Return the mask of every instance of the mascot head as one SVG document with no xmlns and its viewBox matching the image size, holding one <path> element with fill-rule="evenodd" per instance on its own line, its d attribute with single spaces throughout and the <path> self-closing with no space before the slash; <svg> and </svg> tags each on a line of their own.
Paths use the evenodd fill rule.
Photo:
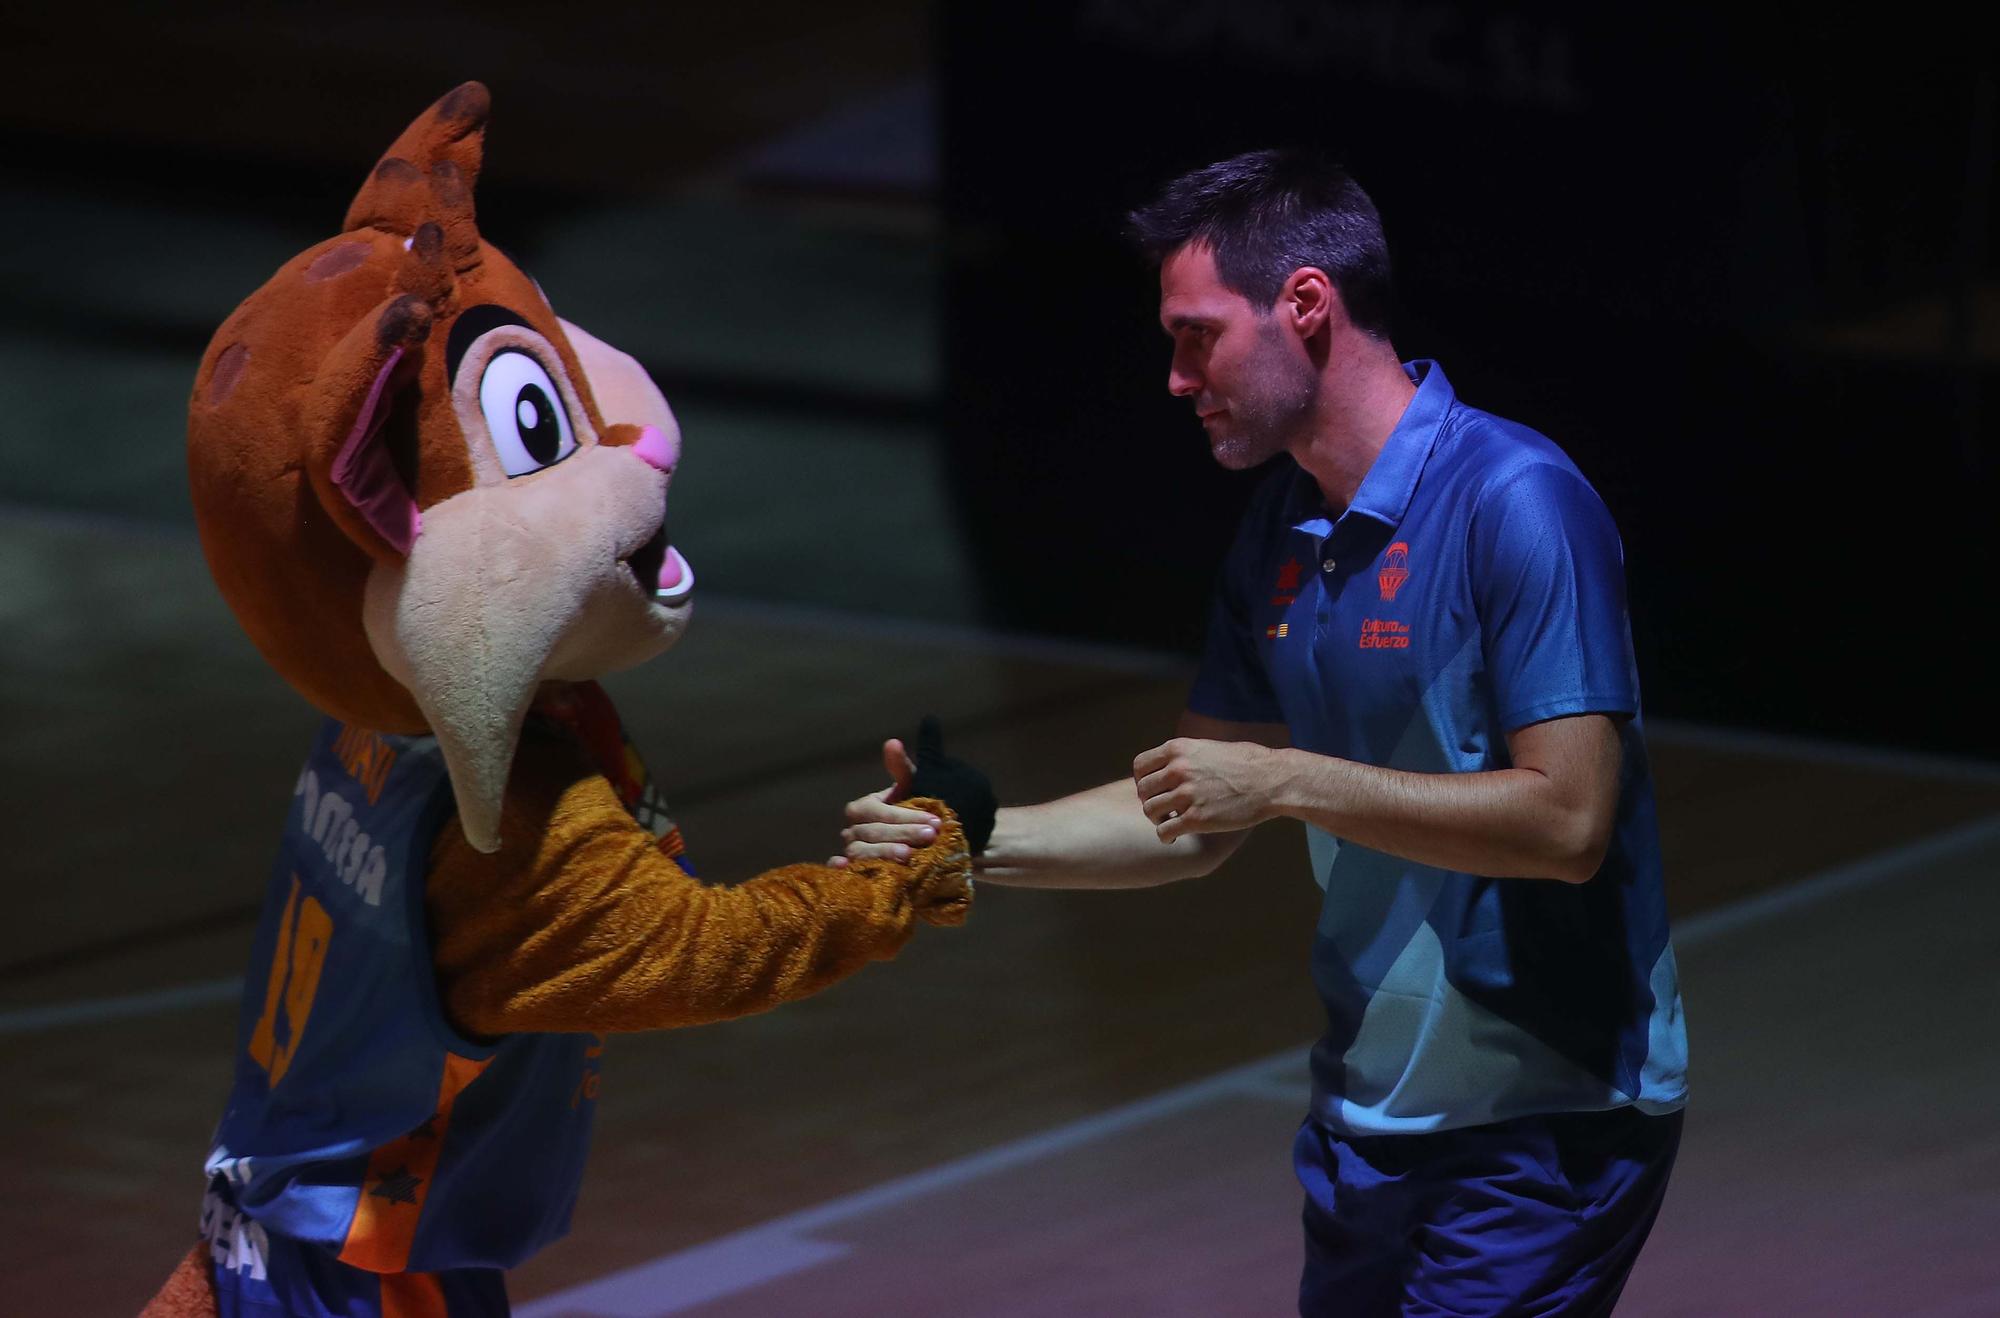
<svg viewBox="0 0 2000 1318">
<path fill-rule="evenodd" d="M 483 851 L 497 847 L 501 795 L 526 711 L 543 681 L 591 679 L 658 655 L 678 638 L 690 614 L 693 572 L 666 536 L 666 493 L 680 454 L 680 432 L 662 395 L 632 359 L 561 320 L 529 277 L 479 235 L 473 201 L 490 101 L 485 87 L 469 82 L 442 98 L 391 145 L 351 203 L 342 232 L 292 259 L 225 321 L 205 352 L 189 407 L 189 454 L 193 500 L 204 551 L 223 595 L 260 651 L 315 707 L 344 721 L 397 734 L 435 733 L 444 751 L 467 840 Z"/>
</svg>

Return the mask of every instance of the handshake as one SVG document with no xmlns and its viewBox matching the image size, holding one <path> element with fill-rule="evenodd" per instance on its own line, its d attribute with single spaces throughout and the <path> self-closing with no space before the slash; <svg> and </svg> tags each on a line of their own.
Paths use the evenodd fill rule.
<svg viewBox="0 0 2000 1318">
<path fill-rule="evenodd" d="M 884 766 L 892 781 L 890 786 L 849 803 L 845 810 L 849 825 L 840 833 L 847 850 L 829 860 L 832 866 L 842 867 L 851 859 L 877 858 L 901 861 L 936 839 L 940 820 L 934 815 L 895 804 L 906 799 L 925 797 L 943 801 L 957 817 L 973 855 L 981 853 L 990 838 L 997 813 L 997 799 L 986 775 L 968 763 L 945 755 L 938 718 L 926 715 L 921 721 L 913 758 L 901 740 L 891 738 L 883 747 Z"/>
</svg>

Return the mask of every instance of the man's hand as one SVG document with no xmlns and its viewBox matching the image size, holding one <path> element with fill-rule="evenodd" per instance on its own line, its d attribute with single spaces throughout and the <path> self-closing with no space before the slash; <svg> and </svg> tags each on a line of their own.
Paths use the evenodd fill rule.
<svg viewBox="0 0 2000 1318">
<path fill-rule="evenodd" d="M 1282 752 L 1253 742 L 1175 738 L 1134 758 L 1133 773 L 1141 806 L 1163 843 L 1189 833 L 1237 832 L 1274 817 Z"/>
<path fill-rule="evenodd" d="M 877 858 L 906 862 L 913 851 L 935 840 L 940 819 L 926 812 L 912 810 L 892 804 L 906 796 L 917 767 L 900 739 L 890 739 L 883 744 L 883 765 L 892 780 L 890 786 L 847 803 L 844 814 L 850 825 L 840 833 L 846 848 L 845 854 L 831 857 L 828 864 L 843 868 L 850 859 Z"/>
</svg>

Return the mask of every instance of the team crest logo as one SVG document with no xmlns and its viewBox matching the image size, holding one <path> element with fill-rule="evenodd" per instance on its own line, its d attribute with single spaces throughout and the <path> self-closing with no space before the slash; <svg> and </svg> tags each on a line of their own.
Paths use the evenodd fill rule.
<svg viewBox="0 0 2000 1318">
<path fill-rule="evenodd" d="M 1303 565 L 1294 557 L 1280 568 L 1273 588 L 1272 605 L 1282 607 L 1290 604 L 1295 600 L 1300 581 Z"/>
<path fill-rule="evenodd" d="M 1408 542 L 1396 542 L 1389 547 L 1378 575 L 1378 581 L 1381 598 L 1385 601 L 1394 601 L 1399 590 L 1409 577 L 1408 562 Z"/>
</svg>

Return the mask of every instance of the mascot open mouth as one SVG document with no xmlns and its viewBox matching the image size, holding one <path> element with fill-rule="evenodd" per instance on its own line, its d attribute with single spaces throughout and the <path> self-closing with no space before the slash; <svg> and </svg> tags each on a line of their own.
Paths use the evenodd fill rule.
<svg viewBox="0 0 2000 1318">
<path fill-rule="evenodd" d="M 654 535 L 625 561 L 641 589 L 657 603 L 672 607 L 690 597 L 694 584 L 692 568 L 670 541 L 664 520 Z"/>
</svg>

